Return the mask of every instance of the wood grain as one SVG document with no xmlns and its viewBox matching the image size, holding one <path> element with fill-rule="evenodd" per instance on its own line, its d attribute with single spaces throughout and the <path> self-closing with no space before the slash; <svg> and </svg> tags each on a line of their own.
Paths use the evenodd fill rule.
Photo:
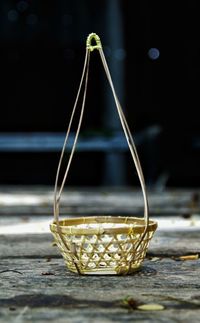
<svg viewBox="0 0 200 323">
<path fill-rule="evenodd" d="M 30 234 L 26 235 L 22 234 L 12 235 L 0 235 L 0 258 L 20 258 L 22 257 L 29 258 L 56 257 L 60 257 L 60 253 L 58 252 L 57 247 L 52 247 L 53 238 L 51 234 Z M 154 236 L 150 243 L 148 254 L 155 257 L 160 256 L 164 257 L 179 256 L 189 254 L 193 254 L 200 253 L 200 242 L 199 244 L 200 236 L 200 231 L 185 232 L 181 231 L 177 232 L 163 231 L 158 231 Z"/>
<path fill-rule="evenodd" d="M 0 278 L 1 276 L 0 317 L 2 322 L 9 317 L 9 320 L 23 312 L 23 320 L 44 322 L 48 320 L 62 322 L 67 321 L 76 322 L 80 321 L 85 322 L 129 322 L 133 320 L 146 320 L 154 322 L 189 322 L 189 319 L 198 322 L 200 311 L 200 282 L 197 278 L 200 274 L 200 261 L 176 261 L 172 259 L 162 259 L 155 262 L 146 260 L 141 270 L 133 275 L 127 276 L 78 276 L 67 271 L 63 264 L 62 259 L 51 259 L 51 261 L 46 261 L 46 259 L 4 259 L 1 263 Z M 123 301 L 128 295 L 139 304 L 155 303 L 162 304 L 165 309 L 161 312 L 143 312 L 136 309 L 125 306 Z"/>
<path fill-rule="evenodd" d="M 143 214 L 143 201 L 141 191 L 137 189 L 113 189 L 103 188 L 99 189 L 95 188 L 86 188 L 81 190 L 75 189 L 69 189 L 64 191 L 62 195 L 61 206 L 61 213 L 66 215 L 67 214 L 118 214 Z M 0 214 L 4 215 L 32 215 L 37 214 L 41 215 L 48 214 L 52 215 L 53 187 L 10 187 L 12 188 L 0 186 Z M 153 215 L 188 215 L 200 213 L 200 194 L 198 190 L 174 190 L 176 189 L 159 192 L 149 190 L 149 197 L 150 213 Z"/>
<path fill-rule="evenodd" d="M 177 322 L 184 323 L 199 322 L 200 312 L 200 259 L 188 260 L 180 260 L 178 256 L 200 254 L 200 244 L 199 209 L 198 190 L 171 190 L 167 192 L 150 192 L 150 208 L 154 215 L 159 215 L 162 223 L 151 242 L 146 259 L 140 271 L 128 276 L 79 276 L 68 271 L 56 247 L 51 246 L 53 239 L 47 228 L 40 227 L 43 220 L 46 227 L 52 218 L 44 215 L 52 214 L 52 189 L 43 187 L 27 188 L 1 188 L 0 202 L 0 322 L 4 323 L 11 322 L 51 322 L 62 323 L 95 322 L 99 323 L 122 322 L 156 322 L 160 323 Z M 142 201 L 140 193 L 136 190 L 71 190 L 65 193 L 63 200 L 63 212 L 75 214 L 125 214 L 142 213 Z M 137 305 L 158 303 L 164 306 L 163 311 L 144 311 L 137 309 Z M 173 214 L 173 220 L 167 221 L 171 224 L 165 227 L 166 214 Z M 184 218 L 184 226 L 175 226 Z M 12 226 L 11 234 L 7 231 Z"/>
</svg>

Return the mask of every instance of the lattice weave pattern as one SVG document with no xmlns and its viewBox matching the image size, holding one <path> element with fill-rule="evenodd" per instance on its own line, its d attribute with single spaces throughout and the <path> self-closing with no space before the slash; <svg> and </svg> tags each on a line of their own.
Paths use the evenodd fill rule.
<svg viewBox="0 0 200 323">
<path fill-rule="evenodd" d="M 148 229 L 140 244 L 138 244 L 141 238 L 143 224 L 142 221 L 135 218 L 129 218 L 129 222 L 132 220 L 131 224 L 124 224 L 124 219 L 115 217 L 118 221 L 112 224 L 105 222 L 107 218 L 104 218 L 104 223 L 98 224 L 98 228 L 95 228 L 95 224 L 91 224 L 92 219 L 90 217 L 90 223 L 86 225 L 80 220 L 79 225 L 69 226 L 66 233 L 66 227 L 68 220 L 61 221 L 61 228 L 63 235 L 63 239 L 68 247 L 68 251 L 56 230 L 56 225 L 51 227 L 55 240 L 65 260 L 67 266 L 72 272 L 77 272 L 75 261 L 79 269 L 80 273 L 89 274 L 96 274 L 100 273 L 111 274 L 119 274 L 130 273 L 139 268 L 145 257 L 149 242 L 152 237 L 156 227 L 155 222 L 151 221 Z"/>
</svg>

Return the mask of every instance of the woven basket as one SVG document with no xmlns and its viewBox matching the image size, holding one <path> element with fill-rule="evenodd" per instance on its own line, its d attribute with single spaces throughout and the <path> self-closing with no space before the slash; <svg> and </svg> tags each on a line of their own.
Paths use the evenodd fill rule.
<svg viewBox="0 0 200 323">
<path fill-rule="evenodd" d="M 153 235 L 157 227 L 157 223 L 149 219 L 149 212 L 146 188 L 142 170 L 136 148 L 124 114 L 116 94 L 106 60 L 103 51 L 100 39 L 96 34 L 92 33 L 87 37 L 85 61 L 80 84 L 72 113 L 58 166 L 55 184 L 54 205 L 54 222 L 49 226 L 52 232 L 56 243 L 65 261 L 67 266 L 72 271 L 81 274 L 126 274 L 131 273 L 139 268 L 145 257 L 149 242 Z M 118 113 L 122 126 L 135 166 L 140 181 L 144 202 L 144 218 L 112 216 L 96 216 L 76 218 L 67 218 L 63 220 L 59 220 L 59 212 L 61 195 L 64 187 L 77 142 L 83 117 L 86 97 L 90 57 L 90 53 L 95 49 L 98 49 L 105 72 L 112 91 Z M 62 182 L 58 190 L 58 183 L 61 166 L 71 127 L 82 87 L 84 87 L 81 110 L 76 133 Z M 95 45 L 92 45 L 92 41 L 95 41 Z"/>
<path fill-rule="evenodd" d="M 140 244 L 139 243 L 145 227 L 144 220 L 139 218 L 129 217 L 97 216 L 99 217 L 75 218 L 65 219 L 59 223 L 65 243 L 60 239 L 56 224 L 51 224 L 51 228 L 56 242 L 65 260 L 67 266 L 71 271 L 76 272 L 78 267 L 80 273 L 85 274 L 121 274 L 130 273 L 138 269 L 145 257 L 149 242 L 152 237 L 157 225 L 154 221 L 150 221 L 146 232 Z M 69 245 L 67 251 L 65 245 L 65 244 Z"/>
</svg>

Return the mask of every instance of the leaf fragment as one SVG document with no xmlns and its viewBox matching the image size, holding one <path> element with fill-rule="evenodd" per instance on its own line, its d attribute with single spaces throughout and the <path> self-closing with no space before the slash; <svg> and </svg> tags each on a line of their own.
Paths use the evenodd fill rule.
<svg viewBox="0 0 200 323">
<path fill-rule="evenodd" d="M 148 303 L 150 304 L 145 304 L 137 306 L 137 309 L 147 311 L 155 311 L 164 310 L 164 306 L 160 304 L 152 303 Z"/>
<path fill-rule="evenodd" d="M 194 254 L 196 255 L 192 255 L 180 256 L 179 259 L 182 260 L 197 260 L 199 258 L 199 254 Z"/>
<path fill-rule="evenodd" d="M 134 310 L 132 309 L 137 309 L 138 303 L 138 301 L 134 299 L 130 296 L 126 296 L 122 301 L 123 302 L 121 302 L 124 307 L 128 308 Z"/>
</svg>

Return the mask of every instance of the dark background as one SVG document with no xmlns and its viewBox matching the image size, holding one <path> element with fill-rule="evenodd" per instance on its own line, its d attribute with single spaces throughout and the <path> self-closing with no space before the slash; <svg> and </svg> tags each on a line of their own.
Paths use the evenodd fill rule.
<svg viewBox="0 0 200 323">
<path fill-rule="evenodd" d="M 135 134 L 144 132 L 148 127 L 155 126 L 161 130 L 157 139 L 138 146 L 139 153 L 147 182 L 159 186 L 198 186 L 200 177 L 200 159 L 199 150 L 200 142 L 198 110 L 200 101 L 199 90 L 199 58 L 200 54 L 198 1 L 136 1 L 126 0 L 76 1 L 0 0 L 0 91 L 1 103 L 0 134 L 10 132 L 14 133 L 45 132 L 65 132 L 77 91 L 82 69 L 85 51 L 85 39 L 90 32 L 97 32 L 101 38 L 117 91 L 131 128 Z M 11 152 L 0 151 L 0 163 L 1 169 L 0 184 L 53 184 L 59 156 L 59 152 Z M 111 95 L 97 53 L 94 52 L 92 59 L 86 112 L 82 128 L 82 134 L 98 133 L 103 134 L 110 134 L 119 127 L 116 120 L 109 122 L 117 111 L 107 108 Z M 75 155 L 69 181 L 69 185 L 99 185 L 106 184 L 104 170 L 106 156 L 104 152 L 80 152 Z M 129 153 L 124 153 L 125 179 L 123 185 L 137 185 L 135 171 L 132 175 Z M 118 78 L 117 71 L 118 67 L 120 72 Z M 159 57 L 151 56 L 155 54 Z"/>
</svg>

